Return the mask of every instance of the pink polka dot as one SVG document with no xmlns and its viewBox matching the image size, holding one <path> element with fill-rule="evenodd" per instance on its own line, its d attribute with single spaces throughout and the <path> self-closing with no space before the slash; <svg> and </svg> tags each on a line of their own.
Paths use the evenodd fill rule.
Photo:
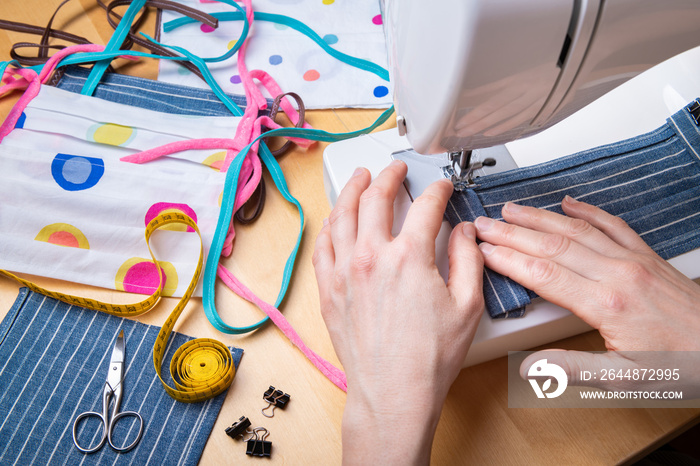
<svg viewBox="0 0 700 466">
<path fill-rule="evenodd" d="M 142 293 L 153 294 L 158 287 L 160 280 L 155 265 L 151 262 L 142 262 L 137 264 L 136 264 L 129 269 L 124 279 L 124 287 L 125 291 L 135 293 Z M 163 273 L 164 285 L 167 280 L 165 273 L 161 268 Z"/>
<path fill-rule="evenodd" d="M 206 25 L 207 24 L 202 24 L 200 27 L 201 31 L 205 33 L 210 33 L 214 31 L 215 29 L 210 26 Z"/>
<path fill-rule="evenodd" d="M 373 24 L 378 25 L 382 25 L 383 23 L 382 17 L 381 14 L 379 14 L 372 18 L 372 20 Z"/>
<path fill-rule="evenodd" d="M 304 73 L 303 78 L 304 80 L 309 81 L 314 81 L 319 79 L 320 77 L 320 73 L 316 70 L 311 69 Z"/>
</svg>

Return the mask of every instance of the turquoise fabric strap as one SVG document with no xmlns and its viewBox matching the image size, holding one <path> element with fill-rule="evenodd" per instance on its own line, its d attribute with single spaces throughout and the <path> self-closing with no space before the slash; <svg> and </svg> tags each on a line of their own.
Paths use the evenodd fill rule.
<svg viewBox="0 0 700 466">
<path fill-rule="evenodd" d="M 234 7 L 240 12 L 231 12 L 231 14 L 237 14 L 244 22 L 244 26 L 240 36 L 232 48 L 222 55 L 218 57 L 203 59 L 207 62 L 218 62 L 223 61 L 231 57 L 239 50 L 248 34 L 250 25 L 245 15 L 245 9 L 232 0 L 217 0 L 217 1 Z M 164 32 L 168 32 L 169 30 L 164 28 Z"/>
<path fill-rule="evenodd" d="M 371 132 L 385 122 L 393 114 L 393 107 L 387 110 L 369 127 L 356 131 L 344 133 L 330 133 L 322 130 L 299 128 L 282 128 L 269 131 L 261 135 L 243 149 L 235 158 L 228 170 L 225 183 L 221 209 L 215 233 L 204 270 L 203 287 L 203 302 L 205 313 L 213 326 L 224 333 L 237 334 L 250 332 L 264 325 L 270 319 L 267 317 L 252 325 L 244 327 L 234 327 L 227 324 L 220 318 L 215 305 L 215 285 L 218 263 L 233 213 L 239 173 L 245 156 L 255 142 L 265 137 L 274 136 L 290 136 L 327 142 L 333 142 L 351 138 Z M 283 275 L 281 288 L 274 306 L 279 307 L 286 293 L 291 277 L 294 265 L 303 234 L 304 222 L 303 210 L 298 200 L 291 195 L 282 171 L 276 160 L 265 145 L 260 143 L 260 155 L 263 162 L 268 169 L 276 186 L 285 199 L 296 206 L 300 217 L 300 227 L 296 243 L 286 262 Z"/>
<path fill-rule="evenodd" d="M 110 39 L 105 49 L 107 51 L 114 51 L 119 50 L 123 42 L 129 31 L 137 13 L 144 7 L 146 0 L 133 0 Z M 91 71 L 81 92 L 84 95 L 92 95 L 97 85 L 101 79 L 104 73 L 109 66 L 111 60 L 101 60 L 95 64 Z"/>
<path fill-rule="evenodd" d="M 4 61 L 0 62 L 0 80 L 1 80 L 4 73 L 7 67 L 7 66 L 11 65 L 15 67 L 20 67 L 20 63 L 15 60 L 10 60 L 12 61 Z"/>
<path fill-rule="evenodd" d="M 256 11 L 254 14 L 254 19 L 285 25 L 298 31 L 309 37 L 331 56 L 343 62 L 355 67 L 372 73 L 389 82 L 389 74 L 387 70 L 372 62 L 347 55 L 331 47 L 315 32 L 305 24 L 293 18 L 287 16 Z M 163 24 L 164 31 L 168 32 L 184 25 L 196 22 L 194 19 L 187 17 L 182 17 Z M 221 21 L 227 21 L 242 20 L 246 18 L 242 12 L 222 12 L 211 14 Z M 206 61 L 220 61 L 221 56 L 216 58 L 204 59 Z"/>
</svg>

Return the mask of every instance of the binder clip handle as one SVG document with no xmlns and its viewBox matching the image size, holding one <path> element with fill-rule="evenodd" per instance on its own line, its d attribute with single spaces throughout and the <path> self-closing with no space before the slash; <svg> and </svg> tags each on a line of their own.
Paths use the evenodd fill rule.
<svg viewBox="0 0 700 466">
<path fill-rule="evenodd" d="M 284 409 L 289 401 L 291 396 L 281 390 L 275 389 L 275 386 L 270 386 L 268 390 L 263 394 L 263 399 L 268 402 L 268 406 L 262 409 L 261 411 L 264 416 L 271 418 L 274 416 L 274 409 L 277 408 Z M 272 407 L 270 414 L 267 414 L 266 411 Z"/>
<path fill-rule="evenodd" d="M 251 437 L 247 441 L 246 454 L 251 456 L 264 457 L 271 457 L 272 442 L 264 440 L 270 434 L 265 427 L 258 427 L 253 429 Z M 261 437 L 257 436 L 259 432 L 264 432 Z"/>
</svg>

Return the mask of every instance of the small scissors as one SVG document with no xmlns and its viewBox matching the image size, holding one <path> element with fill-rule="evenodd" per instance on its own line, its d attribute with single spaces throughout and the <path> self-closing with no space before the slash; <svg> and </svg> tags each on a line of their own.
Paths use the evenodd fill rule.
<svg viewBox="0 0 700 466">
<path fill-rule="evenodd" d="M 116 340 L 112 353 L 109 370 L 103 392 L 103 402 L 102 413 L 94 412 L 84 412 L 75 419 L 73 426 L 73 440 L 76 447 L 84 453 L 93 453 L 100 449 L 107 441 L 116 452 L 126 452 L 135 447 L 140 440 L 143 432 L 144 422 L 140 414 L 133 411 L 119 412 L 123 391 L 124 363 L 125 347 L 123 330 L 121 330 Z M 102 436 L 100 441 L 94 448 L 83 448 L 79 443 L 77 437 L 77 429 L 80 421 L 89 417 L 96 417 L 101 420 L 102 428 Z M 140 425 L 137 437 L 131 444 L 125 447 L 116 447 L 112 439 L 115 422 L 124 417 L 134 417 L 138 419 Z M 112 403 L 111 414 L 109 409 L 110 403 Z"/>
</svg>

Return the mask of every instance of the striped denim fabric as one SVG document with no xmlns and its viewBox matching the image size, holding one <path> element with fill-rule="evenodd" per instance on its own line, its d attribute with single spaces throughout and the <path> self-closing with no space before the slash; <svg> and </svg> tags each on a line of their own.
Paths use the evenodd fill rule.
<svg viewBox="0 0 700 466">
<path fill-rule="evenodd" d="M 215 94 L 209 90 L 189 87 L 115 73 L 105 73 L 93 96 L 101 99 L 128 105 L 172 114 L 214 116 L 231 116 L 231 113 Z M 76 65 L 66 66 L 55 87 L 78 94 L 80 94 L 91 70 Z M 246 96 L 234 95 L 228 95 L 236 104 L 245 109 L 246 103 Z M 267 98 L 268 109 L 272 107 L 273 101 Z"/>
<path fill-rule="evenodd" d="M 222 394 L 205 402 L 188 404 L 177 402 L 166 394 L 153 368 L 152 348 L 160 328 L 66 304 L 22 288 L 14 305 L 0 325 L 0 464 L 116 464 L 197 464 L 226 395 Z M 77 415 L 85 411 L 101 411 L 103 386 L 107 376 L 109 359 L 119 329 L 124 330 L 126 349 L 124 392 L 121 411 L 138 411 L 144 419 L 144 435 L 134 449 L 126 453 L 117 453 L 106 443 L 98 452 L 87 455 L 77 450 L 72 441 L 72 426 Z M 115 425 L 114 440 L 118 442 L 131 443 L 139 426 L 126 418 Z M 165 361 L 169 361 L 176 348 L 192 338 L 182 334 L 172 333 Z M 96 419 L 81 423 L 81 429 L 94 428 L 96 435 L 101 435 Z M 237 368 L 243 353 L 242 349 L 232 348 L 233 361 Z M 97 436 L 91 444 L 97 444 Z"/>
<path fill-rule="evenodd" d="M 565 195 L 597 206 L 625 220 L 662 258 L 667 259 L 700 247 L 700 127 L 690 110 L 692 103 L 669 118 L 666 124 L 654 131 L 631 139 L 589 150 L 534 166 L 490 175 L 478 178 L 476 188 L 454 193 L 444 214 L 452 226 L 484 215 L 502 221 L 501 208 L 509 201 L 562 213 L 560 203 Z M 536 295 L 513 281 L 490 270 L 485 270 L 484 292 L 488 313 L 495 318 L 523 316 L 525 307 Z"/>
</svg>

